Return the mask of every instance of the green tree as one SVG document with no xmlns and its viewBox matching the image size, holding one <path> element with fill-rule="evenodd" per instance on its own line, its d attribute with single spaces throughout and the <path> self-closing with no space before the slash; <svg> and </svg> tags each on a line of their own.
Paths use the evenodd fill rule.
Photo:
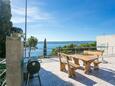
<svg viewBox="0 0 115 86">
<path fill-rule="evenodd" d="M 33 37 L 35 36 L 30 36 L 32 37 L 28 38 L 27 45 L 29 49 L 29 57 L 31 57 L 31 51 L 32 49 L 36 49 L 38 47 L 36 47 L 38 42 L 37 38 Z"/>
<path fill-rule="evenodd" d="M 45 37 L 44 43 L 43 54 L 44 57 L 48 56 L 47 55 L 47 41 Z"/>
<path fill-rule="evenodd" d="M 10 35 L 12 24 L 11 20 L 10 22 L 11 18 L 11 13 L 10 0 L 0 0 L 0 56 L 1 58 L 5 58 L 5 50 L 6 52 L 5 48 L 6 36 Z"/>
</svg>

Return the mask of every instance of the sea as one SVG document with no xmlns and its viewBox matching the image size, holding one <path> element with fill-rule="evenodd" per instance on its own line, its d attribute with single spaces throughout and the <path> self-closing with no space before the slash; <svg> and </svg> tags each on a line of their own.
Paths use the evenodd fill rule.
<svg viewBox="0 0 115 86">
<path fill-rule="evenodd" d="M 55 41 L 53 42 L 47 42 L 47 55 L 51 55 L 52 49 L 56 48 L 57 47 L 62 47 L 66 45 L 73 44 L 79 45 L 82 44 L 91 43 L 96 41 Z M 38 57 L 43 55 L 43 52 L 44 42 L 38 42 L 37 47 L 37 49 L 33 50 L 32 49 L 31 56 L 34 57 Z M 27 51 L 27 55 L 26 55 L 28 58 L 28 48 Z"/>
</svg>

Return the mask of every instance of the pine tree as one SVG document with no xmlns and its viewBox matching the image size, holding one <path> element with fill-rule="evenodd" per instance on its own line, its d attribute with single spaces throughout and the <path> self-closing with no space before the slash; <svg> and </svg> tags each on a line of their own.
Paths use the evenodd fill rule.
<svg viewBox="0 0 115 86">
<path fill-rule="evenodd" d="M 45 37 L 44 44 L 43 55 L 46 59 L 47 56 L 47 42 Z"/>
</svg>

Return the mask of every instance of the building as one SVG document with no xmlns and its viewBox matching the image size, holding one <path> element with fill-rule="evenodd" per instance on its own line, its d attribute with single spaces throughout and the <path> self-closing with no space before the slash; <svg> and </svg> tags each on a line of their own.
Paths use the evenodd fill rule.
<svg viewBox="0 0 115 86">
<path fill-rule="evenodd" d="M 96 37 L 97 47 L 98 50 L 104 50 L 104 54 L 107 55 L 115 55 L 115 35 L 105 35 L 101 36 L 98 36 Z"/>
</svg>

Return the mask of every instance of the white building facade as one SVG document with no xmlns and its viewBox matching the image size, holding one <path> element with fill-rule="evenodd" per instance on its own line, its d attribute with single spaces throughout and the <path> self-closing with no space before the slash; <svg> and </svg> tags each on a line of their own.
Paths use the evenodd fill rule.
<svg viewBox="0 0 115 86">
<path fill-rule="evenodd" d="M 96 37 L 97 47 L 98 50 L 104 50 L 104 54 L 107 55 L 115 55 L 115 35 L 105 35 L 101 36 L 98 36 Z"/>
</svg>

